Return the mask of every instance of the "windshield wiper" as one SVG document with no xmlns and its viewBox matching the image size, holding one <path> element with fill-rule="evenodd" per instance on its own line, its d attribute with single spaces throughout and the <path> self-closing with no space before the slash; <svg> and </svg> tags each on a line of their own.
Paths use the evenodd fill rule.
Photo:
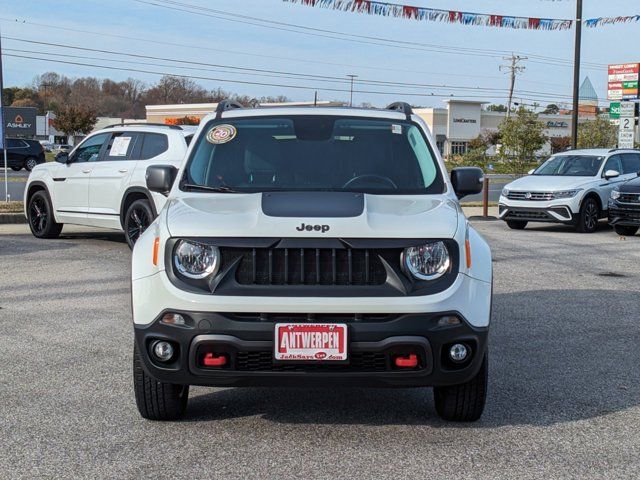
<svg viewBox="0 0 640 480">
<path fill-rule="evenodd" d="M 181 185 L 181 187 L 188 190 L 205 191 L 220 193 L 236 193 L 236 191 L 226 185 L 222 185 L 214 187 L 210 186 L 194 184 L 185 183 Z"/>
</svg>

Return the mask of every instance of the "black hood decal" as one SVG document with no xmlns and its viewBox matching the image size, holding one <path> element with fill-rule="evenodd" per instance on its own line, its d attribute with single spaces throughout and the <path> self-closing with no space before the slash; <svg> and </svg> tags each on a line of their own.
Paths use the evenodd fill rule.
<svg viewBox="0 0 640 480">
<path fill-rule="evenodd" d="M 268 216 L 275 217 L 321 218 L 343 218 L 360 216 L 364 210 L 364 194 L 349 192 L 269 192 L 262 194 L 261 204 L 263 213 Z"/>
</svg>

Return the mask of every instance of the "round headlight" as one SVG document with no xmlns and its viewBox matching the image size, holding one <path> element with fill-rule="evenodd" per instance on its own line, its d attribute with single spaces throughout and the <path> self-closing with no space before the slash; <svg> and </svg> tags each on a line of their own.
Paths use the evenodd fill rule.
<svg viewBox="0 0 640 480">
<path fill-rule="evenodd" d="M 174 252 L 174 264 L 179 273 L 191 279 L 201 279 L 216 273 L 219 267 L 220 261 L 220 253 L 217 247 L 185 240 L 181 240 L 176 248 Z"/>
<path fill-rule="evenodd" d="M 446 246 L 443 242 L 435 242 L 426 244 L 421 246 L 406 248 L 403 253 L 403 264 L 406 270 L 415 278 L 421 280 L 434 280 L 443 276 L 449 270 L 451 263 L 450 255 Z"/>
<path fill-rule="evenodd" d="M 507 197 L 508 197 L 509 193 L 510 193 L 509 189 L 505 188 L 503 188 L 502 193 L 501 191 L 502 195 L 502 196 Z"/>
</svg>

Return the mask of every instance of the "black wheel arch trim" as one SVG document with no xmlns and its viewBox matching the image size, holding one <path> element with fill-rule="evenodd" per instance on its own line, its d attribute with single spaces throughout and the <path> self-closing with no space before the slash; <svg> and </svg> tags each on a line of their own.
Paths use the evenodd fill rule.
<svg viewBox="0 0 640 480">
<path fill-rule="evenodd" d="M 149 190 L 143 187 L 129 187 L 125 192 L 122 197 L 120 209 L 120 217 L 123 228 L 124 228 L 124 217 L 126 213 L 125 209 L 126 201 L 128 196 L 133 193 L 137 193 L 144 194 L 149 202 L 154 218 L 155 219 L 159 213 L 156 210 L 155 204 Z"/>
</svg>

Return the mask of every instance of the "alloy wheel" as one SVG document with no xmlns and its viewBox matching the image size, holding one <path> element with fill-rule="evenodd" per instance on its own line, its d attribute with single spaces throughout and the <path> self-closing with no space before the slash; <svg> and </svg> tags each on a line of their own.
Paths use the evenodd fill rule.
<svg viewBox="0 0 640 480">
<path fill-rule="evenodd" d="M 34 198 L 30 205 L 30 212 L 29 219 L 34 230 L 38 234 L 42 234 L 45 230 L 47 226 L 48 216 L 46 204 L 42 198 Z"/>
<path fill-rule="evenodd" d="M 585 212 L 585 225 L 589 231 L 594 230 L 596 227 L 598 220 L 598 210 L 597 206 L 593 203 L 589 203 L 586 207 Z"/>
<path fill-rule="evenodd" d="M 31 158 L 27 160 L 26 165 L 27 170 L 31 171 L 31 170 L 37 166 L 37 162 L 35 159 Z"/>
<path fill-rule="evenodd" d="M 145 210 L 141 208 L 136 208 L 131 211 L 129 216 L 129 220 L 127 224 L 127 234 L 131 244 L 134 244 L 140 236 L 146 229 L 150 225 L 150 220 Z"/>
</svg>

